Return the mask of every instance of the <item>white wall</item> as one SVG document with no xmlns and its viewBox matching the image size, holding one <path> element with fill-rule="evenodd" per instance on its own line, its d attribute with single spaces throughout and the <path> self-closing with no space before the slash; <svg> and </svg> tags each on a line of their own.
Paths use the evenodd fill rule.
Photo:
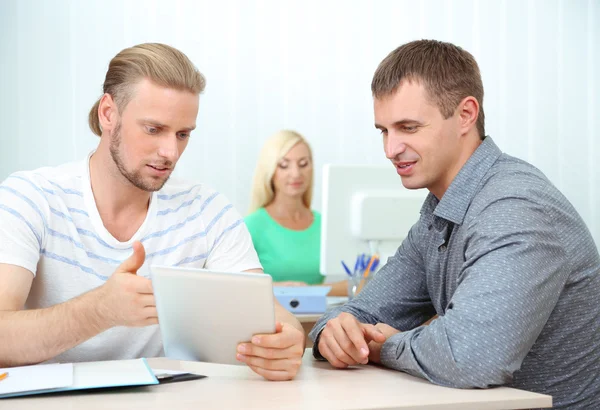
<svg viewBox="0 0 600 410">
<path fill-rule="evenodd" d="M 472 52 L 480 63 L 485 87 L 486 129 L 504 151 L 538 165 L 574 204 L 600 244 L 600 119 L 600 2 L 595 0 L 417 1 L 380 0 L 371 2 L 355 0 L 335 1 L 158 1 L 0 0 L 0 180 L 17 169 L 27 169 L 81 158 L 98 143 L 86 126 L 88 110 L 99 95 L 108 62 L 122 48 L 146 41 L 165 42 L 182 49 L 208 78 L 207 90 L 201 100 L 198 127 L 178 167 L 178 175 L 205 181 L 224 192 L 243 213 L 247 207 L 252 172 L 261 143 L 278 128 L 293 128 L 306 135 L 313 146 L 318 169 L 325 163 L 385 163 L 379 135 L 373 127 L 372 104 L 369 88 L 374 69 L 386 54 L 401 43 L 420 38 L 434 38 L 453 42 Z M 320 209 L 320 170 L 316 173 L 315 208 Z"/>
</svg>

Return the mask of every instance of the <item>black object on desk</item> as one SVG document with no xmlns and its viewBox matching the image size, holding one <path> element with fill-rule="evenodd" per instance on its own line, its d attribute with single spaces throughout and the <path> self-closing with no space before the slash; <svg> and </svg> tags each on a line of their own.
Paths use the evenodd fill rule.
<svg viewBox="0 0 600 410">
<path fill-rule="evenodd" d="M 191 373 L 187 373 L 173 374 L 163 373 L 165 374 L 157 374 L 155 375 L 159 382 L 159 384 L 164 384 L 176 382 L 180 382 L 194 380 L 202 379 L 208 376 Z"/>
</svg>

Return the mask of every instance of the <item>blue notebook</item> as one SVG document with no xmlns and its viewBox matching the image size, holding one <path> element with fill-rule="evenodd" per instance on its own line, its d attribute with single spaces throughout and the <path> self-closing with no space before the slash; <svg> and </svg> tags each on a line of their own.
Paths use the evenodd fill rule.
<svg viewBox="0 0 600 410">
<path fill-rule="evenodd" d="M 44 364 L 0 369 L 0 374 L 7 373 L 6 377 L 0 381 L 0 399 L 4 398 L 78 390 L 134 386 L 154 385 L 160 383 L 145 359 L 140 359 L 90 362 L 58 364 Z"/>
</svg>

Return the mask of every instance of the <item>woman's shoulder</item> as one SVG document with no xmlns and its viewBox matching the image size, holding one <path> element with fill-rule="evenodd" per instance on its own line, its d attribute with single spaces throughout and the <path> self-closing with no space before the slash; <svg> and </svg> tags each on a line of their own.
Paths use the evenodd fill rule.
<svg viewBox="0 0 600 410">
<path fill-rule="evenodd" d="M 321 219 L 321 213 L 315 210 L 312 210 L 314 221 L 320 223 Z"/>
</svg>

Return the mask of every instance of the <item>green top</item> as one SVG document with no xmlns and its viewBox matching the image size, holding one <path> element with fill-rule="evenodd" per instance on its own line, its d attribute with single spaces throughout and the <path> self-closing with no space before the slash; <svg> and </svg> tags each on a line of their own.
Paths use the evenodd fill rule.
<svg viewBox="0 0 600 410">
<path fill-rule="evenodd" d="M 321 214 L 313 210 L 314 221 L 306 230 L 294 230 L 283 227 L 272 218 L 263 207 L 244 218 L 245 222 L 252 237 L 253 243 L 265 272 L 271 275 L 274 282 L 287 281 L 300 281 L 310 284 L 321 284 L 325 278 L 320 274 L 320 244 Z"/>
</svg>

